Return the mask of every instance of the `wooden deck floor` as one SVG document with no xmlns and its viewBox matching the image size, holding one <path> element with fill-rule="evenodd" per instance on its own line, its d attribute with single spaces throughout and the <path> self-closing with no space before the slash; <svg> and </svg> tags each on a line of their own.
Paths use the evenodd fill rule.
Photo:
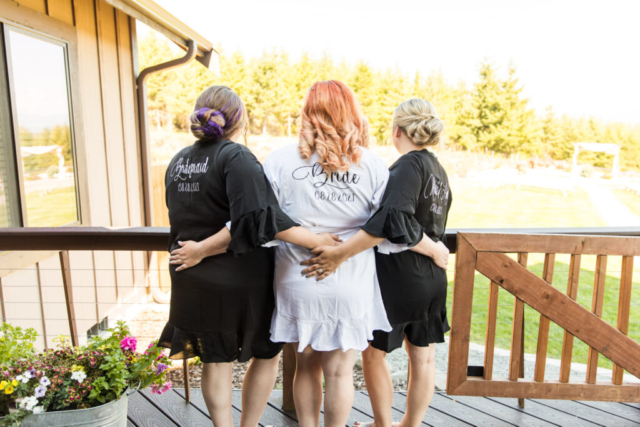
<svg viewBox="0 0 640 427">
<path fill-rule="evenodd" d="M 524 409 L 519 407 L 516 399 L 509 399 L 474 397 L 449 397 L 445 393 L 437 392 L 423 421 L 423 425 L 432 426 L 633 426 L 640 426 L 640 404 L 534 400 L 526 400 Z M 183 389 L 175 389 L 162 395 L 153 395 L 147 390 L 130 395 L 128 414 L 129 426 L 145 427 L 184 426 L 195 427 L 204 426 L 211 427 L 211 422 L 200 389 L 191 389 L 191 403 L 186 403 Z M 281 427 L 298 426 L 295 413 L 282 411 L 282 391 L 273 391 L 269 404 L 260 422 L 261 426 L 270 425 Z M 352 426 L 355 421 L 372 421 L 372 412 L 368 396 L 363 392 L 356 392 L 355 398 L 348 425 Z M 400 420 L 406 407 L 406 395 L 401 392 L 394 393 L 393 416 L 395 420 Z M 241 391 L 233 392 L 233 410 L 234 424 L 239 425 L 241 410 Z"/>
</svg>

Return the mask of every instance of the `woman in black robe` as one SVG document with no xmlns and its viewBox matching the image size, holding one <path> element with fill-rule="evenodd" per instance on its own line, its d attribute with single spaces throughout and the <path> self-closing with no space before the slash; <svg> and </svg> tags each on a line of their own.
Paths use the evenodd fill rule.
<svg viewBox="0 0 640 427">
<path fill-rule="evenodd" d="M 269 329 L 275 302 L 273 287 L 274 259 L 273 250 L 262 246 L 275 238 L 312 249 L 322 243 L 331 245 L 334 241 L 331 235 L 317 235 L 299 226 L 283 213 L 260 164 L 247 147 L 237 143 L 247 124 L 246 109 L 237 94 L 226 86 L 213 86 L 204 91 L 197 100 L 195 110 L 191 117 L 191 130 L 198 141 L 176 154 L 168 167 L 165 180 L 167 203 L 171 228 L 170 239 L 172 292 L 169 321 L 162 332 L 158 345 L 171 348 L 171 359 L 183 359 L 199 356 L 203 364 L 202 391 L 212 420 L 216 426 L 232 427 L 231 393 L 232 389 L 232 361 L 253 361 L 244 376 L 242 426 L 256 426 L 267 402 L 277 375 L 278 359 L 283 344 L 271 343 Z M 182 260 L 195 252 L 202 260 L 196 265 L 185 264 Z"/>
<path fill-rule="evenodd" d="M 390 426 L 393 386 L 385 361 L 386 354 L 405 344 L 409 357 L 410 374 L 408 382 L 407 408 L 401 425 L 408 426 L 420 425 L 433 396 L 435 384 L 435 353 L 433 343 L 444 343 L 444 335 L 449 329 L 446 312 L 447 279 L 446 270 L 449 252 L 443 243 L 447 218 L 452 199 L 447 175 L 436 156 L 425 147 L 438 144 L 443 126 L 434 108 L 427 100 L 411 99 L 401 104 L 394 112 L 392 138 L 395 146 L 402 155 L 390 168 L 390 177 L 380 207 L 359 233 L 337 248 L 317 248 L 313 252 L 319 255 L 303 263 L 311 266 L 302 272 L 321 280 L 334 271 L 341 262 L 369 247 L 380 245 L 376 255 L 376 266 L 383 300 L 388 319 L 394 329 L 390 332 L 376 331 L 368 349 L 363 352 L 363 370 L 373 410 L 376 427 Z"/>
</svg>

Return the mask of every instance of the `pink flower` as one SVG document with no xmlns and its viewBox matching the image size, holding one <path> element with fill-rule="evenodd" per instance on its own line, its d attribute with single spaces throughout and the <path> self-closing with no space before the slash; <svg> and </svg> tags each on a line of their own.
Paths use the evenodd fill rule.
<svg viewBox="0 0 640 427">
<path fill-rule="evenodd" d="M 160 395 L 170 390 L 172 385 L 170 381 L 162 385 L 154 384 L 153 384 L 151 388 L 151 393 Z"/>
<path fill-rule="evenodd" d="M 135 337 L 129 336 L 125 336 L 127 337 L 123 338 L 120 344 L 122 350 L 128 350 L 135 351 L 137 343 L 137 339 Z"/>
<path fill-rule="evenodd" d="M 170 390 L 172 386 L 172 385 L 171 381 L 169 381 L 163 385 L 160 390 L 160 394 L 161 394 Z"/>
</svg>

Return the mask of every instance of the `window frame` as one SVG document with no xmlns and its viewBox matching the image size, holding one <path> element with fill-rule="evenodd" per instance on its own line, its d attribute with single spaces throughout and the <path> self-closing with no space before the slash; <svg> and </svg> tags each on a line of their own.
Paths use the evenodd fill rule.
<svg viewBox="0 0 640 427">
<path fill-rule="evenodd" d="M 18 132 L 14 95 L 12 96 L 11 80 L 9 74 L 11 72 L 8 41 L 5 34 L 9 31 L 15 31 L 63 47 L 66 73 L 67 93 L 70 133 L 72 140 L 72 156 L 74 164 L 74 174 L 77 221 L 59 226 L 69 226 L 90 225 L 89 190 L 88 186 L 86 161 L 81 161 L 87 157 L 84 135 L 82 107 L 80 92 L 80 81 L 77 33 L 76 27 L 30 9 L 18 6 L 14 1 L 0 0 L 0 4 L 3 8 L 0 18 L 0 40 L 2 44 L 0 48 L 0 66 L 4 67 L 0 76 L 0 85 L 6 85 L 0 89 L 0 94 L 7 93 L 10 112 L 11 127 L 10 132 L 13 139 L 14 169 L 20 187 L 18 193 L 20 211 L 21 227 L 29 226 L 26 216 L 26 201 L 24 191 L 24 176 L 18 168 L 22 169 L 22 162 L 18 156 L 19 144 Z M 9 6 L 4 8 L 5 3 Z"/>
</svg>

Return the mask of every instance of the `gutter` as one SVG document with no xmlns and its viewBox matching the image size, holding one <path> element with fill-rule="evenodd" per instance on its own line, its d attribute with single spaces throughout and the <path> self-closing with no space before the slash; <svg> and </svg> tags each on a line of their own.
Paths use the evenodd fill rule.
<svg viewBox="0 0 640 427">
<path fill-rule="evenodd" d="M 187 65 L 196 58 L 198 45 L 196 41 L 190 39 L 187 43 L 188 49 L 185 56 L 163 63 L 146 68 L 140 72 L 137 81 L 138 114 L 140 134 L 140 150 L 143 190 L 144 220 L 146 226 L 153 226 L 153 202 L 151 174 L 150 143 L 146 81 L 151 75 L 171 69 Z M 159 288 L 159 280 L 150 280 L 149 270 L 147 273 L 148 283 L 154 300 L 159 303 L 169 303 L 170 293 L 162 293 Z M 147 252 L 147 259 L 148 262 L 147 267 L 158 257 L 152 252 Z"/>
</svg>

